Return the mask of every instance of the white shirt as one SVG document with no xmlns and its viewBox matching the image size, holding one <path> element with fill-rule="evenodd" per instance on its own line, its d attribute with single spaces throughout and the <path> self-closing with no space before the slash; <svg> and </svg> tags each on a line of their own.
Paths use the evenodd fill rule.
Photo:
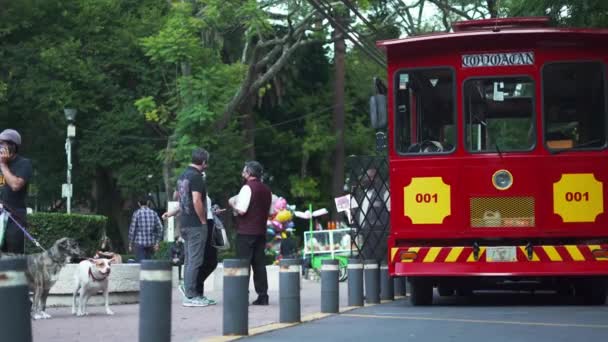
<svg viewBox="0 0 608 342">
<path fill-rule="evenodd" d="M 252 195 L 251 187 L 245 184 L 240 190 L 239 194 L 231 198 L 230 198 L 229 202 L 234 205 L 232 206 L 240 212 L 246 213 L 249 207 Z M 272 194 L 271 205 L 269 211 L 270 216 L 275 212 L 274 208 L 274 204 L 278 198 L 275 194 Z"/>
<path fill-rule="evenodd" d="M 207 218 L 208 220 L 213 218 L 212 207 L 211 209 L 212 204 L 211 200 L 209 196 L 206 196 L 206 200 Z"/>
<path fill-rule="evenodd" d="M 246 213 L 249 207 L 252 195 L 251 187 L 247 185 L 244 185 L 240 190 L 239 194 L 236 196 L 235 201 L 235 208 L 240 212 Z"/>
</svg>

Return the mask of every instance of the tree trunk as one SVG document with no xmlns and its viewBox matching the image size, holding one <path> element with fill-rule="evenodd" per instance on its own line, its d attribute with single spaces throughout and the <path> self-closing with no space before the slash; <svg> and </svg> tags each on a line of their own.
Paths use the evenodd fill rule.
<svg viewBox="0 0 608 342">
<path fill-rule="evenodd" d="M 495 0 L 487 0 L 487 5 L 490 16 L 490 18 L 497 18 L 498 16 L 498 12 L 497 1 Z"/>
<path fill-rule="evenodd" d="M 245 144 L 245 155 L 248 160 L 255 160 L 255 130 L 256 126 L 255 123 L 255 119 L 253 110 L 254 106 L 254 95 L 251 95 L 241 107 L 242 119 L 242 125 Z"/>
<path fill-rule="evenodd" d="M 96 172 L 96 183 L 95 188 L 97 213 L 106 216 L 108 220 L 106 227 L 106 235 L 110 237 L 113 243 L 114 249 L 119 252 L 127 251 L 128 241 L 129 213 L 123 210 L 125 202 L 121 195 L 120 191 L 117 187 L 114 179 L 109 171 L 99 168 Z"/>
<path fill-rule="evenodd" d="M 174 187 L 171 179 L 173 176 L 174 164 L 174 160 L 173 156 L 174 152 L 174 140 L 172 136 L 168 138 L 162 167 L 163 179 L 166 195 L 168 202 L 173 200 Z"/>
<path fill-rule="evenodd" d="M 345 60 L 346 44 L 343 36 L 335 27 L 332 34 L 334 41 L 334 63 L 335 71 L 333 108 L 333 128 L 336 138 L 336 142 L 333 157 L 333 165 L 332 194 L 335 198 L 343 194 L 344 174 L 345 146 L 344 142 L 345 112 Z M 342 26 L 344 26 L 346 19 L 343 13 L 335 11 L 336 22 Z M 337 219 L 337 213 L 334 213 L 332 218 Z"/>
<path fill-rule="evenodd" d="M 307 170 L 309 158 L 309 152 L 305 151 L 303 151 L 302 155 L 301 164 L 300 177 L 303 179 L 307 177 Z"/>
</svg>

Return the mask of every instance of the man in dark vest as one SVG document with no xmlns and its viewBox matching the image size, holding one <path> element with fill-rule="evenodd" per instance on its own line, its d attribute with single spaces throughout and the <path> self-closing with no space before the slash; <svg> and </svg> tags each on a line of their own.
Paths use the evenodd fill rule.
<svg viewBox="0 0 608 342">
<path fill-rule="evenodd" d="M 237 215 L 237 235 L 236 244 L 237 258 L 249 260 L 253 273 L 254 284 L 258 297 L 251 305 L 268 305 L 269 301 L 267 292 L 268 285 L 265 261 L 266 229 L 266 223 L 271 207 L 271 202 L 272 196 L 270 188 L 261 182 L 261 178 L 263 171 L 262 165 L 256 161 L 247 161 L 242 172 L 242 176 L 244 180 L 244 184 L 238 195 L 232 198 L 229 202 Z"/>
</svg>

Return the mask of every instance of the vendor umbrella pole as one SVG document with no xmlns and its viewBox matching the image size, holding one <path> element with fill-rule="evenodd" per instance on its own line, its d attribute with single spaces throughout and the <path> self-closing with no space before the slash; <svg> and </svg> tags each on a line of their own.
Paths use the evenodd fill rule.
<svg viewBox="0 0 608 342">
<path fill-rule="evenodd" d="M 309 240 L 309 246 L 311 254 L 310 262 L 311 266 L 314 265 L 314 246 L 312 245 L 313 233 L 312 234 L 313 230 L 314 223 L 313 218 L 312 203 L 309 203 L 309 212 L 310 216 L 309 221 L 309 233 L 310 231 Z"/>
</svg>

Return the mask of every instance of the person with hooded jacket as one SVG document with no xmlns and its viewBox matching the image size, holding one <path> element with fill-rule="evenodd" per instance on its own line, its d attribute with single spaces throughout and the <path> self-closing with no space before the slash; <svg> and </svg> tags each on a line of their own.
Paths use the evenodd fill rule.
<svg viewBox="0 0 608 342">
<path fill-rule="evenodd" d="M 0 243 L 2 252 L 24 254 L 24 233 L 13 220 L 17 220 L 24 228 L 26 225 L 26 205 L 25 203 L 29 182 L 32 175 L 32 164 L 30 160 L 19 155 L 19 149 L 21 145 L 21 136 L 15 129 L 6 129 L 0 133 L 0 202 L 3 208 L 9 211 L 13 219 L 10 219 L 3 213 L 0 217 L 0 227 L 4 227 L 4 237 L 0 236 Z"/>
</svg>

